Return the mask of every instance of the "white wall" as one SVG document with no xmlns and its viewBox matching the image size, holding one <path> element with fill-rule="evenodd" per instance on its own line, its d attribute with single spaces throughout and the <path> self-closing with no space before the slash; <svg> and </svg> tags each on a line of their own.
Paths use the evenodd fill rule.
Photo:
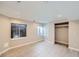
<svg viewBox="0 0 79 59">
<path fill-rule="evenodd" d="M 54 44 L 54 24 L 52 23 L 48 23 L 48 25 L 47 23 L 45 27 L 47 32 L 46 35 L 47 33 L 46 37 L 47 35 L 46 40 L 47 41 L 50 43 Z"/>
<path fill-rule="evenodd" d="M 43 39 L 39 36 L 37 36 L 37 31 L 36 33 L 37 29 L 37 26 L 41 25 L 33 22 L 29 22 L 23 21 L 19 19 L 10 18 L 3 16 L 0 15 L 0 52 L 10 47 L 13 47 L 19 45 L 28 43 L 38 41 Z M 28 37 L 19 38 L 15 38 L 18 40 L 12 40 L 10 36 L 12 35 L 10 35 L 11 33 L 11 23 L 16 23 L 27 24 L 27 30 L 26 28 L 27 36 Z"/>
</svg>

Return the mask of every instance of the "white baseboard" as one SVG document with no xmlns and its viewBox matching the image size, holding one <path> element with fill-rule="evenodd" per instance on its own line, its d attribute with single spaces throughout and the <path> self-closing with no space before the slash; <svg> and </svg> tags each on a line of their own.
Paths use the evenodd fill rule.
<svg viewBox="0 0 79 59">
<path fill-rule="evenodd" d="M 12 47 L 10 47 L 6 49 L 1 52 L 0 51 L 0 55 L 1 55 L 9 50 L 20 47 L 27 45 L 34 44 L 34 43 L 42 41 L 43 40 L 38 40 L 36 41 L 27 43 L 19 45 Z"/>
<path fill-rule="evenodd" d="M 79 49 L 73 48 L 72 47 L 68 47 L 69 49 L 79 52 Z"/>
</svg>

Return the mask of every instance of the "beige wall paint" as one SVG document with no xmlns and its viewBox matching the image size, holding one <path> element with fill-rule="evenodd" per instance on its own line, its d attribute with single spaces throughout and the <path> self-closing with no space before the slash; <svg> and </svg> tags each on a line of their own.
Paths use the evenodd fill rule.
<svg viewBox="0 0 79 59">
<path fill-rule="evenodd" d="M 10 28 L 9 24 L 10 26 L 9 19 L 8 18 L 1 16 L 0 17 L 0 52 L 6 49 L 7 47 L 8 49 L 8 44 L 10 39 L 9 35 L 10 35 L 9 31 L 10 33 Z"/>
<path fill-rule="evenodd" d="M 71 49 L 79 51 L 79 21 L 69 21 L 69 33 L 68 34 L 70 35 L 68 36 L 69 43 L 68 44 L 69 44 L 69 47 Z M 55 35 L 54 34 L 55 33 L 55 30 L 54 29 L 56 29 L 54 28 L 54 23 L 60 23 L 60 22 L 65 22 L 65 20 L 61 20 L 61 21 L 53 21 L 53 22 L 47 24 L 48 27 L 47 28 L 48 29 L 48 39 L 47 39 L 49 42 L 54 44 L 55 41 Z M 67 20 L 66 20 L 67 21 Z"/>
<path fill-rule="evenodd" d="M 0 16 L 0 52 L 8 48 L 13 47 L 19 45 L 28 43 L 36 41 L 43 40 L 42 37 L 38 36 L 36 32 L 37 30 L 37 26 L 39 25 L 41 25 L 33 22 L 28 22 L 17 19 L 5 17 L 6 16 Z M 11 31 L 10 33 L 11 29 L 11 23 L 16 23 L 27 24 L 27 37 L 17 38 L 11 39 L 10 37 Z M 14 40 L 15 39 L 17 40 Z"/>
<path fill-rule="evenodd" d="M 10 47 L 11 47 L 22 44 L 31 42 L 35 41 L 42 40 L 42 37 L 37 36 L 36 30 L 38 25 L 41 25 L 36 23 L 31 22 L 27 22 L 17 19 L 10 18 L 3 16 L 0 15 L 0 52 Z M 69 47 L 72 48 L 79 50 L 79 45 L 78 47 L 79 43 L 79 38 L 78 40 L 79 36 L 78 37 L 79 33 L 79 22 L 69 21 Z M 11 25 L 10 24 L 12 23 L 18 23 L 27 24 L 27 37 L 19 38 L 16 39 L 18 40 L 13 40 L 10 38 L 10 34 L 11 28 L 10 29 Z M 54 44 L 55 35 L 54 34 L 55 32 L 54 27 L 54 23 L 63 22 L 68 21 L 66 20 L 61 20 L 57 21 L 54 21 L 47 24 L 46 26 L 47 34 L 46 32 L 47 37 L 47 41 L 53 44 Z"/>
<path fill-rule="evenodd" d="M 77 21 L 70 21 L 69 26 L 69 48 L 74 49 L 79 51 L 79 21 L 75 22 Z"/>
</svg>

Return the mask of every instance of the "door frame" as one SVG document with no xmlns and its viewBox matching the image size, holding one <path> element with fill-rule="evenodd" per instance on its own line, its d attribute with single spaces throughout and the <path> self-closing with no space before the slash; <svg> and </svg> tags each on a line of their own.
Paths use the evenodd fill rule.
<svg viewBox="0 0 79 59">
<path fill-rule="evenodd" d="M 54 32 L 55 38 L 54 43 L 57 44 L 64 45 L 68 47 L 69 45 L 69 37 L 68 40 L 68 44 L 67 44 L 56 42 L 56 25 L 61 25 L 68 24 L 68 29 L 69 27 L 69 22 L 62 22 L 58 23 L 54 23 L 55 34 Z M 68 31 L 69 33 L 69 28 Z"/>
</svg>

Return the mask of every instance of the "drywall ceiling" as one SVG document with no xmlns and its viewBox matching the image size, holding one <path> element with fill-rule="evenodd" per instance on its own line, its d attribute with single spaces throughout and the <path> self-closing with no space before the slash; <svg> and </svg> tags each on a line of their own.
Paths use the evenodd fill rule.
<svg viewBox="0 0 79 59">
<path fill-rule="evenodd" d="M 36 1 L 32 2 L 34 1 L 29 2 L 31 1 L 25 1 L 27 2 L 23 1 L 19 2 L 15 1 L 11 2 L 13 1 L 7 1 L 9 2 L 4 1 L 3 3 L 1 0 L 0 5 L 0 13 L 10 17 L 19 18 L 26 20 L 32 21 L 35 20 L 35 21 L 45 23 L 50 22 L 59 18 L 60 19 L 68 18 L 70 20 L 74 19 L 72 20 L 78 20 L 79 18 L 79 2 L 78 1 L 74 2 L 76 1 L 71 2 L 73 1 L 68 2 L 70 1 L 62 1 L 64 2 L 60 1 L 44 1 L 36 2 L 38 1 L 34 2 Z"/>
</svg>

